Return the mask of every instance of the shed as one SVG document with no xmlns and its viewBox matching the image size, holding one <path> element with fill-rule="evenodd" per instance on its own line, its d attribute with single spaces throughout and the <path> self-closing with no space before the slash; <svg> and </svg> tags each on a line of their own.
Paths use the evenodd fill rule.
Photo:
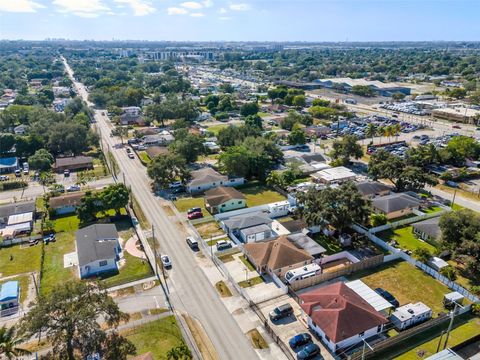
<svg viewBox="0 0 480 360">
<path fill-rule="evenodd" d="M 18 281 L 8 281 L 1 285 L 0 292 L 0 306 L 2 310 L 18 306 L 19 294 L 19 285 Z"/>
<path fill-rule="evenodd" d="M 444 295 L 443 303 L 445 306 L 449 306 L 455 303 L 459 304 L 460 306 L 463 302 L 464 298 L 464 296 L 458 292 L 455 291 Z"/>
<path fill-rule="evenodd" d="M 403 330 L 419 323 L 427 320 L 431 318 L 432 314 L 432 310 L 428 306 L 421 302 L 418 302 L 414 304 L 410 303 L 403 306 L 399 307 L 394 311 L 390 317 L 390 320 L 395 326 L 398 330 Z"/>
<path fill-rule="evenodd" d="M 439 271 L 443 268 L 449 266 L 449 264 L 444 260 L 438 257 L 433 257 L 429 260 L 428 265 L 434 269 L 434 270 Z"/>
</svg>

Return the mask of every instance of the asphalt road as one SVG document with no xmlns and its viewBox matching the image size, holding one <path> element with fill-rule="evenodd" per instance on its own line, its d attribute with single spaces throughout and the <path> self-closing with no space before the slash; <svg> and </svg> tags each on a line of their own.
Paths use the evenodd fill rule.
<svg viewBox="0 0 480 360">
<path fill-rule="evenodd" d="M 162 207 L 162 200 L 154 196 L 150 189 L 150 181 L 146 174 L 146 170 L 137 158 L 129 159 L 124 149 L 115 149 L 118 139 L 110 137 L 112 126 L 107 117 L 100 111 L 95 111 L 96 124 L 101 133 L 103 145 L 111 149 L 125 178 L 127 186 L 131 186 L 133 192 L 148 220 L 155 228 L 156 236 L 160 243 L 161 253 L 166 253 L 171 257 L 173 268 L 168 271 L 168 283 L 170 291 L 170 300 L 176 310 L 188 313 L 199 321 L 212 342 L 220 359 L 252 360 L 259 359 L 246 337 L 220 299 L 218 294 L 196 262 L 194 254 L 185 242 L 185 230 L 178 220 L 169 218 Z M 74 85 L 81 97 L 88 102 L 88 94 L 83 85 L 75 81 Z M 65 63 L 68 74 L 73 77 L 72 69 Z"/>
</svg>

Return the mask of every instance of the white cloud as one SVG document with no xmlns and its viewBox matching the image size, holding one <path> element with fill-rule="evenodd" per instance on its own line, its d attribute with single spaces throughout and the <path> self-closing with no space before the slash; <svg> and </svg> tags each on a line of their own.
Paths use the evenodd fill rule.
<svg viewBox="0 0 480 360">
<path fill-rule="evenodd" d="M 186 9 L 177 7 L 170 7 L 166 9 L 168 10 L 167 11 L 168 15 L 183 15 L 188 13 L 188 11 Z"/>
<path fill-rule="evenodd" d="M 203 8 L 203 5 L 201 3 L 193 1 L 188 1 L 180 4 L 182 7 L 190 9 L 199 9 Z"/>
<path fill-rule="evenodd" d="M 143 16 L 148 15 L 155 12 L 156 10 L 152 5 L 150 1 L 142 0 L 114 0 L 116 4 L 117 3 L 120 4 L 126 4 L 132 9 L 135 16 Z"/>
<path fill-rule="evenodd" d="M 190 16 L 195 17 L 201 17 L 205 16 L 203 13 L 199 12 L 195 13 L 191 13 Z"/>
<path fill-rule="evenodd" d="M 100 16 L 104 12 L 111 10 L 100 1 L 102 0 L 54 0 L 53 4 L 59 7 L 59 11 L 65 13 L 71 13 L 77 16 L 81 17 L 90 18 L 94 18 Z"/>
<path fill-rule="evenodd" d="M 30 13 L 34 13 L 38 9 L 46 7 L 34 1 L 30 0 L 0 0 L 0 12 L 7 12 Z"/>
<path fill-rule="evenodd" d="M 202 2 L 203 6 L 208 8 L 213 6 L 214 4 L 212 0 L 205 0 L 203 1 Z"/>
<path fill-rule="evenodd" d="M 229 7 L 231 10 L 236 11 L 247 11 L 251 9 L 251 7 L 249 4 L 245 3 L 239 3 L 235 4 L 231 4 Z"/>
<path fill-rule="evenodd" d="M 224 14 L 228 12 L 227 11 L 226 9 L 222 7 L 223 8 L 220 8 L 219 12 L 220 14 Z"/>
<path fill-rule="evenodd" d="M 231 19 L 231 18 L 227 16 L 223 16 L 218 18 L 220 19 L 218 20 L 226 21 Z"/>
</svg>

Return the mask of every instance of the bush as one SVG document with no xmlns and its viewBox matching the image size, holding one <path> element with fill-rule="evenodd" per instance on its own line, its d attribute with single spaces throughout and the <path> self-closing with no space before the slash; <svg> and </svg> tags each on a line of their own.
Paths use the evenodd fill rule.
<svg viewBox="0 0 480 360">
<path fill-rule="evenodd" d="M 4 191 L 22 188 L 26 188 L 28 185 L 28 183 L 24 181 L 12 181 L 10 182 L 0 183 L 0 191 Z"/>
<path fill-rule="evenodd" d="M 450 280 L 451 281 L 455 281 L 457 277 L 456 269 L 452 266 L 451 267 L 450 265 L 445 267 L 440 270 L 440 274 L 444 276 Z"/>
<path fill-rule="evenodd" d="M 415 248 L 414 254 L 415 258 L 419 261 L 426 264 L 432 257 L 432 255 L 430 251 L 428 249 L 424 248 L 417 248 L 416 250 Z"/>
<path fill-rule="evenodd" d="M 388 220 L 386 216 L 386 215 L 379 213 L 375 213 L 370 216 L 370 222 L 372 227 L 376 227 L 379 226 L 384 225 L 386 224 Z"/>
</svg>

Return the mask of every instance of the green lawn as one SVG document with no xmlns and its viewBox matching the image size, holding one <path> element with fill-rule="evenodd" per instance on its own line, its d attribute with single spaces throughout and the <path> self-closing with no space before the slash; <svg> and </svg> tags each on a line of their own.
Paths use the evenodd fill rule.
<svg viewBox="0 0 480 360">
<path fill-rule="evenodd" d="M 325 255 L 330 255 L 342 251 L 342 247 L 340 245 L 337 240 L 332 237 L 327 236 L 321 233 L 317 233 L 313 235 L 313 239 L 327 250 Z"/>
<path fill-rule="evenodd" d="M 141 161 L 144 165 L 148 165 L 151 161 L 151 160 L 146 151 L 138 151 L 137 154 Z"/>
<path fill-rule="evenodd" d="M 268 117 L 273 115 L 272 114 L 264 112 L 258 112 L 258 116 L 260 116 L 262 118 Z"/>
<path fill-rule="evenodd" d="M 150 266 L 147 260 L 140 259 L 135 257 L 124 251 L 124 257 L 126 261 L 125 265 L 121 267 L 118 274 L 103 279 L 103 283 L 108 287 L 110 287 L 137 280 L 150 276 L 154 273 Z"/>
<path fill-rule="evenodd" d="M 64 268 L 64 255 L 75 251 L 75 231 L 71 231 L 67 232 L 61 232 L 56 235 L 56 241 L 45 246 L 45 256 L 41 281 L 40 288 L 41 293 L 45 295 L 51 292 L 54 287 L 58 285 L 77 278 L 76 271 L 77 267 Z"/>
<path fill-rule="evenodd" d="M 247 268 L 248 270 L 252 271 L 256 271 L 255 267 L 253 265 L 248 259 L 245 255 L 242 255 L 239 257 L 242 262 Z"/>
<path fill-rule="evenodd" d="M 252 207 L 265 204 L 282 201 L 286 199 L 283 195 L 265 186 L 261 185 L 257 185 L 253 186 L 243 187 L 238 189 L 245 195 L 248 207 Z"/>
<path fill-rule="evenodd" d="M 400 304 L 403 305 L 408 303 L 423 302 L 433 310 L 434 318 L 440 312 L 445 312 L 442 302 L 444 294 L 451 292 L 447 287 L 438 281 L 424 273 L 420 270 L 406 262 L 400 262 L 396 261 L 383 264 L 378 267 L 358 272 L 349 277 L 349 280 L 360 279 L 370 287 L 374 289 L 379 287 L 389 291 L 392 295 L 396 297 Z"/>
<path fill-rule="evenodd" d="M 159 360 L 167 359 L 167 352 L 172 348 L 181 345 L 183 341 L 182 335 L 180 330 L 173 315 L 167 317 L 121 332 L 126 338 L 133 342 L 139 355 L 148 352 L 152 352 L 154 359 Z"/>
<path fill-rule="evenodd" d="M 185 212 L 189 209 L 193 207 L 200 207 L 204 213 L 205 216 L 206 210 L 204 204 L 204 200 L 203 196 L 196 196 L 198 197 L 193 197 L 179 198 L 178 200 L 174 201 L 174 204 L 179 212 Z"/>
<path fill-rule="evenodd" d="M 41 253 L 42 242 L 34 246 L 22 245 L 15 245 L 10 247 L 0 248 L 0 276 L 4 277 L 28 272 L 40 271 Z"/>
<path fill-rule="evenodd" d="M 397 241 L 400 247 L 400 248 L 413 251 L 419 248 L 424 248 L 428 250 L 432 253 L 436 253 L 437 249 L 432 245 L 426 242 L 420 240 L 414 235 L 412 226 L 406 226 L 408 227 L 398 228 L 394 230 L 390 229 L 379 233 L 376 235 L 381 238 L 387 242 L 393 240 Z"/>
<path fill-rule="evenodd" d="M 448 322 L 442 325 L 426 331 L 412 338 L 405 342 L 405 346 L 398 346 L 392 351 L 399 352 L 403 351 L 407 348 L 412 349 L 400 355 L 393 354 L 383 354 L 384 358 L 390 358 L 394 357 L 400 360 L 415 360 L 427 358 L 435 353 L 440 340 L 440 334 L 442 330 L 447 330 Z M 459 344 L 479 334 L 480 334 L 480 319 L 477 317 L 471 317 L 471 315 L 465 315 L 456 318 L 454 326 L 457 326 L 451 331 L 448 343 L 448 348 Z M 445 336 L 444 334 L 440 349 L 443 349 L 443 345 L 445 341 Z"/>
<path fill-rule="evenodd" d="M 20 296 L 19 303 L 22 304 L 25 300 L 27 296 L 29 284 L 31 279 L 33 281 L 31 276 L 29 275 L 24 275 L 26 276 L 22 276 L 3 281 L 0 281 L 0 287 L 2 286 L 1 285 L 8 281 L 17 281 L 19 282 L 20 292 Z"/>
<path fill-rule="evenodd" d="M 79 229 L 80 222 L 77 216 L 75 215 L 71 215 L 69 216 L 65 216 L 54 218 L 53 220 L 55 224 L 54 229 L 56 233 L 72 231 L 75 231 Z"/>
<path fill-rule="evenodd" d="M 216 136 L 217 136 L 220 130 L 229 126 L 230 125 L 224 124 L 217 124 L 219 125 L 214 125 L 207 128 L 207 131 L 211 132 Z"/>
<path fill-rule="evenodd" d="M 421 211 L 427 214 L 434 213 L 444 210 L 441 207 L 437 206 L 431 206 L 431 207 L 423 209 Z"/>
</svg>

